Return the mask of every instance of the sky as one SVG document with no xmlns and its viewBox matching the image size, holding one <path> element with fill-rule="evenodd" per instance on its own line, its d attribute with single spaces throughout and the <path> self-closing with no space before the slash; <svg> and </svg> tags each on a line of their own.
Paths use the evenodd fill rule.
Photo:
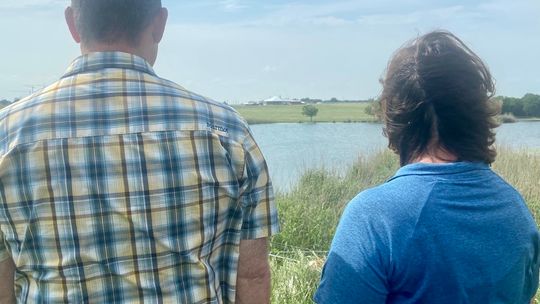
<svg viewBox="0 0 540 304">
<path fill-rule="evenodd" d="M 162 77 L 175 81 L 188 89 L 217 100 L 238 103 L 261 100 L 278 95 L 286 98 L 365 99 L 377 97 L 381 90 L 379 81 L 393 52 L 408 40 L 435 29 L 450 30 L 461 38 L 486 61 L 496 79 L 498 95 L 520 97 L 529 92 L 540 94 L 540 0 L 332 0 L 163 0 L 163 4 L 169 9 L 169 22 L 155 67 L 156 72 Z M 72 40 L 65 25 L 63 12 L 69 0 L 0 0 L 0 99 L 22 97 L 58 79 L 72 60 L 79 56 L 79 48 Z"/>
</svg>

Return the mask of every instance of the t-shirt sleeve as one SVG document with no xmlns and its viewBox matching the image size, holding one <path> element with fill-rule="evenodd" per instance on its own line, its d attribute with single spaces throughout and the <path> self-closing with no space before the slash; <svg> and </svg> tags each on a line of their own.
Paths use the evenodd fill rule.
<svg viewBox="0 0 540 304">
<path fill-rule="evenodd" d="M 314 297 L 315 302 L 320 304 L 343 303 L 369 303 L 373 304 L 386 303 L 388 293 L 387 272 L 389 261 L 388 256 L 389 246 L 384 228 L 378 221 L 374 214 L 360 207 L 363 202 L 354 200 L 347 208 L 343 215 L 339 225 L 323 270 L 320 285 Z"/>
<path fill-rule="evenodd" d="M 245 163 L 241 185 L 241 194 L 240 199 L 243 209 L 242 239 L 256 239 L 271 236 L 279 232 L 279 222 L 272 184 L 269 174 L 267 165 L 263 155 L 249 130 L 248 134 L 243 144 Z"/>
<path fill-rule="evenodd" d="M 10 256 L 7 248 L 5 244 L 5 240 L 4 235 L 1 229 L 0 230 L 0 262 L 7 260 Z"/>
</svg>

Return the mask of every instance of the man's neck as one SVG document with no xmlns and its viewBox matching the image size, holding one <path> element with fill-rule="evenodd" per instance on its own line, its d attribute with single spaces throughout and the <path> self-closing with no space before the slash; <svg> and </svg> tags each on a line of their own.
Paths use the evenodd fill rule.
<svg viewBox="0 0 540 304">
<path fill-rule="evenodd" d="M 81 52 L 83 56 L 90 53 L 99 52 L 122 52 L 132 54 L 143 58 L 147 61 L 153 64 L 153 60 L 148 56 L 144 50 L 124 44 L 105 44 L 89 45 L 85 45 L 81 44 Z"/>
<path fill-rule="evenodd" d="M 432 152 L 423 154 L 412 162 L 413 163 L 431 163 L 435 164 L 440 163 L 448 163 L 455 162 L 458 160 L 457 156 L 443 149 L 439 148 Z"/>
</svg>

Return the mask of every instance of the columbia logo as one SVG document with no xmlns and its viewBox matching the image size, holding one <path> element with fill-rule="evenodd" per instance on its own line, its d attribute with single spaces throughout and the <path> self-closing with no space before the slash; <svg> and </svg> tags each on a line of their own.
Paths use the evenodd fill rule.
<svg viewBox="0 0 540 304">
<path fill-rule="evenodd" d="M 227 128 L 221 126 L 215 125 L 209 122 L 207 122 L 207 127 L 213 130 L 214 130 L 227 133 L 229 132 Z"/>
</svg>

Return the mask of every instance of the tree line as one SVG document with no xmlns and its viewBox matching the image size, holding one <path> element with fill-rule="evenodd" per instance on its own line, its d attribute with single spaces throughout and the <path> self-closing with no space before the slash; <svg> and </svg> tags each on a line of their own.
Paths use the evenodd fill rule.
<svg viewBox="0 0 540 304">
<path fill-rule="evenodd" d="M 517 117 L 540 117 L 540 95 L 536 94 L 528 93 L 521 98 L 500 96 L 495 98 L 501 105 L 501 113 L 506 114 L 511 114 Z M 301 100 L 307 103 L 328 102 L 368 102 L 370 103 L 366 109 L 366 113 L 376 116 L 380 113 L 380 104 L 375 100 L 360 101 L 339 100 L 334 98 L 328 101 L 317 99 L 304 98 Z M 13 102 L 16 102 L 18 99 L 11 101 L 5 100 L 0 100 L 0 109 L 8 105 Z"/>
<path fill-rule="evenodd" d="M 501 114 L 510 114 L 516 117 L 525 118 L 540 118 L 540 95 L 528 93 L 521 98 L 498 96 L 493 99 L 500 104 L 501 108 Z M 375 100 L 366 107 L 365 111 L 368 115 L 372 115 L 377 117 L 377 118 L 381 119 L 381 112 L 380 101 Z"/>
<path fill-rule="evenodd" d="M 512 114 L 517 117 L 540 117 L 540 95 L 529 93 L 520 98 L 506 97 L 501 96 L 496 98 L 502 105 L 501 113 L 507 114 Z"/>
</svg>

